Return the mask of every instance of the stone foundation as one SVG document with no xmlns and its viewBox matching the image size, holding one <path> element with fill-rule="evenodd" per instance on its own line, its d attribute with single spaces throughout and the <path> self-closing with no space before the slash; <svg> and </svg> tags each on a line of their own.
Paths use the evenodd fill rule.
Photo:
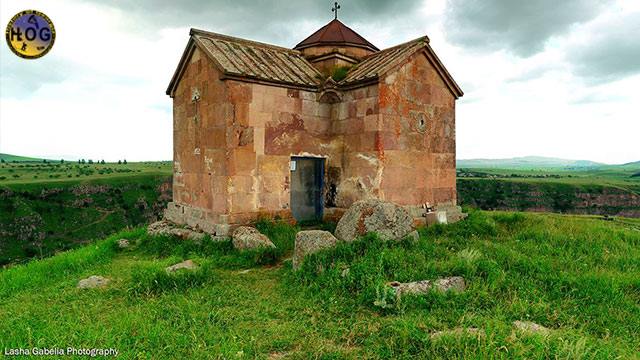
<svg viewBox="0 0 640 360">
<path fill-rule="evenodd" d="M 214 215 L 210 212 L 205 210 L 170 202 L 164 212 L 164 218 L 176 224 L 187 225 L 193 228 L 198 229 L 213 236 L 229 236 L 235 227 L 241 225 L 245 225 L 262 218 L 276 218 L 287 220 L 295 224 L 295 220 L 289 215 L 284 217 L 279 214 L 275 215 L 273 214 L 257 212 L 252 214 L 246 214 L 245 221 L 232 223 L 228 221 L 230 216 L 220 215 Z M 436 206 L 435 211 L 428 212 L 421 206 L 404 206 L 414 219 L 414 227 L 427 226 L 439 223 L 450 224 L 461 220 L 467 217 L 467 214 L 463 213 L 460 206 L 447 203 Z M 326 208 L 324 212 L 323 220 L 329 222 L 338 222 L 347 209 L 345 208 Z"/>
</svg>

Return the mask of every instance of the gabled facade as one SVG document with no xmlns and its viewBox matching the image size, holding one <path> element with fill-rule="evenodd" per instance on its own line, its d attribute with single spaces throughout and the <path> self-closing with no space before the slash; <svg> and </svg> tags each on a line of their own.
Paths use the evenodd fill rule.
<svg viewBox="0 0 640 360">
<path fill-rule="evenodd" d="M 291 219 L 338 218 L 355 200 L 378 198 L 406 206 L 420 224 L 428 220 L 424 216 L 426 204 L 435 207 L 452 222 L 461 216 L 456 203 L 455 141 L 455 101 L 463 93 L 430 47 L 428 38 L 424 37 L 381 51 L 339 21 L 334 20 L 292 49 L 284 48 L 193 29 L 186 49 L 167 90 L 174 102 L 174 169 L 173 200 L 165 214 L 169 220 L 197 227 L 213 234 L 225 235 L 233 225 L 248 223 L 264 216 Z"/>
</svg>

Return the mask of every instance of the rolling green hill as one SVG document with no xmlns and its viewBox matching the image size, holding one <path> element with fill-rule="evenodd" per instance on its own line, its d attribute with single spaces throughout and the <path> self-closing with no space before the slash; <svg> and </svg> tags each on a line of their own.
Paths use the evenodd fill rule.
<svg viewBox="0 0 640 360">
<path fill-rule="evenodd" d="M 421 229 L 419 242 L 381 242 L 373 236 L 307 257 L 299 272 L 293 272 L 289 259 L 297 229 L 285 224 L 258 223 L 258 227 L 282 251 L 275 259 L 262 253 L 242 253 L 233 249 L 231 242 L 206 239 L 198 243 L 177 239 L 148 237 L 143 228 L 122 232 L 96 244 L 0 271 L 0 349 L 47 347 L 116 348 L 120 358 L 257 359 L 486 359 L 635 359 L 640 345 L 640 263 L 640 221 L 606 221 L 585 217 L 535 214 L 472 212 L 468 219 L 456 224 Z M 446 276 L 464 276 L 468 289 L 460 293 L 403 296 L 399 301 L 389 289 L 387 283 L 437 279 Z M 97 274 L 113 280 L 105 289 L 77 289 L 78 280 Z M 551 329 L 547 336 L 514 330 L 513 321 L 531 321 Z M 163 268 L 189 258 L 201 266 L 196 271 L 167 274 Z M 117 239 L 128 238 L 133 246 L 118 251 Z"/>
<path fill-rule="evenodd" d="M 36 158 L 20 156 L 0 153 L 0 161 L 11 162 L 43 162 L 44 159 L 40 158 Z"/>
<path fill-rule="evenodd" d="M 606 165 L 601 163 L 585 160 L 571 160 L 556 158 L 534 156 L 520 157 L 504 159 L 461 159 L 457 160 L 457 168 L 487 168 L 510 169 L 535 169 L 539 170 L 554 169 L 569 169 L 576 170 L 583 169 L 596 168 Z"/>
<path fill-rule="evenodd" d="M 34 257 L 47 257 L 59 251 L 69 249 L 91 242 L 127 227 L 144 225 L 159 218 L 167 202 L 171 200 L 171 162 L 118 164 L 36 163 L 0 163 L 0 264 L 22 262 Z"/>
</svg>

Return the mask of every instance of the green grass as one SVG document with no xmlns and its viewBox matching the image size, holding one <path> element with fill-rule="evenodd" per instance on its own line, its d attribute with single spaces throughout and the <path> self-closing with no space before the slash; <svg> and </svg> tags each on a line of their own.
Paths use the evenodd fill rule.
<svg viewBox="0 0 640 360">
<path fill-rule="evenodd" d="M 0 164 L 0 172 L 11 170 L 27 179 L 21 179 L 0 181 L 0 239 L 0 265 L 27 260 L 33 257 L 47 257 L 58 251 L 69 249 L 104 237 L 126 227 L 141 226 L 157 219 L 171 199 L 170 168 L 167 173 L 167 165 L 159 163 L 131 164 L 90 165 L 91 169 L 102 169 L 109 166 L 123 170 L 118 173 L 114 172 L 77 177 L 45 180 L 40 178 L 32 181 L 25 175 L 42 168 L 34 168 L 43 164 Z M 50 171 L 57 171 L 57 165 Z"/>
<path fill-rule="evenodd" d="M 36 158 L 30 157 L 20 156 L 9 154 L 0 153 L 0 162 L 42 162 L 45 160 L 41 158 Z"/>
<path fill-rule="evenodd" d="M 248 256 L 234 250 L 228 241 L 214 242 L 208 238 L 199 243 L 149 237 L 141 229 L 118 234 L 93 245 L 0 271 L 0 348 L 33 347 L 116 347 L 123 358 L 279 358 L 423 358 L 585 359 L 638 358 L 640 325 L 640 222 L 630 219 L 607 221 L 589 217 L 473 211 L 468 219 L 458 224 L 421 229 L 419 242 L 383 243 L 372 235 L 307 258 L 300 272 L 292 272 L 289 259 L 296 229 L 281 223 L 260 222 L 259 226 L 281 249 L 273 263 L 261 265 L 259 256 Z M 405 298 L 400 302 L 386 295 L 383 284 L 392 280 L 409 281 L 435 278 L 457 274 L 466 278 L 469 288 L 462 294 L 435 294 Z M 487 336 L 430 340 L 430 332 L 460 327 L 484 328 Z M 549 337 L 529 336 L 512 331 L 513 320 L 531 320 L 554 330 Z M 91 275 L 104 275 L 114 280 L 107 289 L 82 291 L 74 287 L 78 280 Z M 195 273 L 164 274 L 163 267 L 188 258 L 201 265 Z M 115 243 L 120 236 L 132 240 L 132 249 L 117 250 Z"/>
<path fill-rule="evenodd" d="M 605 166 L 594 168 L 586 168 L 582 170 L 542 169 L 509 169 L 487 168 L 459 168 L 457 171 L 459 179 L 495 179 L 506 180 L 514 182 L 537 184 L 542 183 L 557 183 L 578 186 L 585 186 L 592 185 L 613 187 L 638 193 L 640 193 L 640 178 L 632 176 L 636 173 L 640 171 L 640 163 L 634 163 L 629 165 Z"/>
<path fill-rule="evenodd" d="M 635 173 L 640 172 L 640 164 L 636 163 L 619 166 L 603 166 L 596 168 L 587 168 L 580 170 L 544 169 L 457 169 L 457 180 L 458 201 L 463 205 L 489 210 L 542 211 L 581 214 L 594 214 L 635 217 L 640 216 L 640 177 L 633 177 Z"/>
<path fill-rule="evenodd" d="M 41 162 L 10 162 L 0 163 L 0 187 L 5 186 L 12 188 L 24 184 L 63 183 L 77 183 L 88 180 L 105 179 L 118 179 L 142 175 L 172 175 L 172 163 L 167 161 L 161 162 L 141 162 L 122 164 L 115 163 L 95 164 L 72 162 L 49 161 L 45 163 Z"/>
</svg>

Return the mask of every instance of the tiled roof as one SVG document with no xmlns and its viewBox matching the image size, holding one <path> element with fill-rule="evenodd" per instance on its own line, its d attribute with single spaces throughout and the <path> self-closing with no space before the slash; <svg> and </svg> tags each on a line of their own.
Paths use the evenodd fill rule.
<svg viewBox="0 0 640 360">
<path fill-rule="evenodd" d="M 188 59 L 196 46 L 202 49 L 220 69 L 225 78 L 268 83 L 281 86 L 316 90 L 320 88 L 324 77 L 314 66 L 303 57 L 300 51 L 199 30 L 192 29 L 190 40 L 167 90 L 167 94 L 172 96 L 176 86 L 187 64 Z M 456 97 L 460 97 L 463 93 L 437 57 L 429 45 L 429 40 L 426 36 L 375 53 L 367 57 L 348 72 L 347 77 L 338 83 L 338 88 L 351 88 L 377 81 L 379 77 L 422 49 Z"/>
<path fill-rule="evenodd" d="M 184 54 L 192 50 L 192 46 L 198 46 L 205 51 L 210 58 L 215 62 L 223 73 L 225 77 L 230 78 L 236 77 L 244 79 L 290 86 L 314 89 L 319 85 L 322 76 L 315 67 L 304 58 L 299 51 L 253 41 L 237 38 L 200 30 L 192 29 L 190 41 Z M 167 94 L 171 95 L 173 88 L 177 83 L 186 60 L 184 56 L 167 90 Z"/>
<path fill-rule="evenodd" d="M 367 57 L 348 72 L 346 78 L 339 82 L 339 85 L 350 87 L 356 84 L 377 80 L 379 76 L 385 73 L 399 64 L 418 51 L 424 49 L 427 56 L 452 92 L 457 97 L 461 97 L 463 93 L 436 55 L 429 45 L 429 38 L 424 36 L 417 39 L 389 48 L 382 50 Z"/>
<path fill-rule="evenodd" d="M 376 78 L 386 70 L 397 63 L 397 61 L 404 59 L 419 49 L 425 46 L 428 42 L 428 38 L 422 37 L 412 41 L 389 48 L 383 50 L 371 55 L 366 58 L 349 72 L 346 78 L 340 82 L 346 84 L 364 81 Z"/>
<path fill-rule="evenodd" d="M 348 45 L 365 48 L 374 51 L 378 51 L 379 49 L 353 30 L 338 20 L 334 19 L 301 42 L 295 46 L 295 49 L 301 49 L 313 46 L 321 45 Z"/>
</svg>

